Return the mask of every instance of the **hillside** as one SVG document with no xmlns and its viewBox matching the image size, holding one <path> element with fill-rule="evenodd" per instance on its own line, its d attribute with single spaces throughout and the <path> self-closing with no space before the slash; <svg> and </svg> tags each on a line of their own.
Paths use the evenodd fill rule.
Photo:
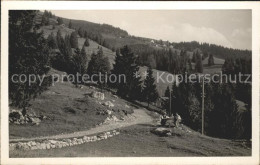
<svg viewBox="0 0 260 165">
<path fill-rule="evenodd" d="M 14 86 L 14 81 L 8 81 L 12 91 L 10 101 L 18 100 L 22 105 L 10 104 L 9 111 L 9 157 L 33 157 L 110 156 L 172 156 L 250 156 L 252 152 L 250 126 L 251 121 L 249 103 L 245 104 L 231 95 L 235 94 L 228 85 L 215 85 L 210 88 L 205 84 L 205 94 L 207 98 L 205 105 L 205 133 L 201 127 L 201 97 L 201 89 L 199 83 L 195 86 L 185 83 L 173 87 L 172 97 L 159 98 L 155 90 L 163 97 L 167 86 L 172 86 L 177 76 L 168 72 L 178 74 L 188 71 L 196 74 L 200 72 L 198 68 L 204 66 L 204 73 L 215 73 L 221 70 L 224 60 L 218 56 L 214 56 L 215 65 L 207 66 L 208 60 L 200 46 L 189 49 L 174 47 L 173 43 L 132 36 L 125 31 L 106 24 L 97 24 L 85 21 L 62 19 L 52 16 L 46 11 L 37 15 L 34 21 L 34 16 L 37 11 L 15 11 L 10 17 L 28 18 L 27 20 L 17 21 L 12 18 L 10 37 L 13 41 L 10 47 L 10 75 L 14 74 L 19 69 L 23 73 L 32 68 L 31 73 L 37 74 L 45 78 L 49 77 L 48 81 L 43 81 L 43 88 L 39 89 L 39 81 L 29 89 L 21 89 L 25 84 L 18 84 Z M 115 68 L 118 74 L 122 71 L 127 77 L 127 82 L 115 84 L 103 82 L 89 82 L 83 83 L 73 80 L 78 73 L 101 74 L 109 72 L 115 62 L 115 48 L 123 46 L 125 43 L 131 48 L 125 47 L 121 50 L 122 56 L 117 56 L 117 64 Z M 147 66 L 152 63 L 156 66 L 150 68 L 147 80 L 142 82 L 136 74 L 138 68 L 142 81 L 147 75 Z M 31 24 L 24 34 L 18 32 L 24 23 Z M 247 86 L 242 92 L 246 97 L 239 96 L 246 101 L 251 86 Z M 38 34 L 30 30 L 35 26 L 39 27 Z M 24 98 L 29 92 L 33 93 L 35 97 Z M 239 117 L 234 110 L 240 111 Z M 28 39 L 29 34 L 34 40 Z M 85 43 L 87 38 L 90 44 Z M 138 87 L 144 84 L 143 89 Z M 193 68 L 196 62 L 196 69 Z M 21 97 L 21 101 L 16 98 Z M 238 104 L 240 109 L 236 109 Z M 155 78 L 156 87 L 153 78 Z M 159 77 L 163 78 L 158 81 Z"/>
<path fill-rule="evenodd" d="M 222 59 L 229 57 L 242 57 L 251 58 L 251 51 L 247 50 L 243 50 L 228 48 L 221 46 L 213 44 L 201 43 L 201 44 L 195 41 L 190 42 L 170 43 L 169 41 L 157 40 L 150 38 L 146 38 L 138 36 L 134 36 L 130 34 L 126 31 L 117 27 L 112 26 L 107 24 L 103 24 L 93 23 L 88 21 L 82 20 L 76 20 L 72 19 L 62 18 L 64 20 L 64 24 L 68 27 L 70 20 L 75 30 L 80 28 L 86 31 L 91 34 L 101 35 L 103 39 L 107 41 L 109 48 L 120 48 L 125 45 L 133 46 L 141 44 L 144 46 L 148 46 L 154 49 L 164 49 L 175 48 L 174 50 L 179 51 L 183 49 L 189 52 L 193 52 L 194 50 L 198 48 L 204 52 L 212 53 L 216 57 Z"/>
</svg>

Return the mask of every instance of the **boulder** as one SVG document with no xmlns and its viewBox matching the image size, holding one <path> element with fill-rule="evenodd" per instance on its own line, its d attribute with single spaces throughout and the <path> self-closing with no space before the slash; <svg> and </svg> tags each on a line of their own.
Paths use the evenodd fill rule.
<svg viewBox="0 0 260 165">
<path fill-rule="evenodd" d="M 104 97 L 104 93 L 93 91 L 91 94 L 92 97 L 95 98 L 99 99 L 100 100 L 104 100 L 105 96 Z"/>
<path fill-rule="evenodd" d="M 36 118 L 32 117 L 30 118 L 33 125 L 34 124 L 39 125 L 41 121 L 39 118 L 35 117 Z"/>
<path fill-rule="evenodd" d="M 116 95 L 112 95 L 113 98 L 118 99 L 118 96 Z"/>
<path fill-rule="evenodd" d="M 130 108 L 126 103 L 125 108 Z"/>
<path fill-rule="evenodd" d="M 109 107 L 109 108 L 114 107 L 114 104 L 112 102 L 108 101 L 107 101 L 104 103 L 102 104 Z"/>
<path fill-rule="evenodd" d="M 167 128 L 160 127 L 158 128 L 157 128 L 151 131 L 153 133 L 160 136 L 167 136 L 171 135 L 171 129 Z"/>
<path fill-rule="evenodd" d="M 24 118 L 21 111 L 17 110 L 11 110 L 11 112 L 9 114 L 9 120 L 10 118 L 13 123 L 13 121 L 24 120 Z"/>
<path fill-rule="evenodd" d="M 107 113 L 105 114 L 111 115 L 112 113 L 112 111 L 108 110 L 104 111 Z"/>
</svg>

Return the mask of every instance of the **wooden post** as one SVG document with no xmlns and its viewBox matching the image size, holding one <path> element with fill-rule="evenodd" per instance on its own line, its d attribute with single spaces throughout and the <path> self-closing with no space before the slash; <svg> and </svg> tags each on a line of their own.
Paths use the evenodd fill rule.
<svg viewBox="0 0 260 165">
<path fill-rule="evenodd" d="M 171 112 L 172 114 L 171 109 L 171 88 L 169 87 L 170 94 L 169 97 L 170 101 L 169 99 L 169 116 L 171 116 Z"/>
<path fill-rule="evenodd" d="M 202 87 L 202 135 L 204 135 L 204 78 L 203 76 Z"/>
</svg>

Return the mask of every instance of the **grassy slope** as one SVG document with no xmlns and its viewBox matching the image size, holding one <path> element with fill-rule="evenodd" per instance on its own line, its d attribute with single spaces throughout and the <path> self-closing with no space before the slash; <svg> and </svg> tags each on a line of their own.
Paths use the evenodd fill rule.
<svg viewBox="0 0 260 165">
<path fill-rule="evenodd" d="M 214 57 L 214 61 L 215 65 L 211 66 L 208 66 L 208 57 L 206 58 L 201 62 L 203 62 L 204 70 L 203 72 L 209 74 L 219 73 L 222 69 L 222 65 L 223 65 L 225 61 L 224 59 L 219 59 L 221 58 Z"/>
<path fill-rule="evenodd" d="M 91 92 L 94 90 L 84 86 L 83 89 L 77 88 L 72 84 L 68 82 L 61 82 L 54 85 L 56 86 L 51 86 L 50 88 L 35 99 L 30 102 L 32 104 L 31 109 L 33 109 L 36 114 L 42 114 L 46 116 L 50 117 L 50 120 L 43 120 L 39 126 L 34 125 L 34 126 L 29 125 L 27 126 L 10 124 L 9 130 L 10 134 L 10 138 L 27 137 L 36 137 L 41 136 L 54 135 L 64 133 L 69 133 L 88 129 L 103 121 L 106 116 L 100 115 L 96 115 L 96 110 L 99 109 L 99 110 L 104 109 L 102 110 L 109 109 L 101 105 L 94 99 L 90 97 L 87 97 L 83 94 Z M 121 99 L 115 99 L 111 97 L 111 93 L 105 92 L 105 101 L 114 99 L 115 109 L 127 110 L 131 113 L 131 109 L 127 109 L 124 107 L 127 102 Z M 52 69 L 51 74 L 56 73 L 61 74 L 63 73 Z M 75 114 L 71 113 L 66 110 L 71 109 L 75 111 Z"/>
<path fill-rule="evenodd" d="M 219 139 L 202 136 L 199 133 L 195 132 L 188 133 L 182 130 L 174 130 L 174 135 L 170 137 L 160 137 L 151 133 L 150 130 L 156 127 L 152 124 L 141 124 L 128 127 L 121 129 L 121 134 L 112 138 L 105 140 L 92 143 L 88 143 L 76 146 L 65 148 L 48 150 L 48 153 L 44 150 L 24 151 L 26 152 L 16 151 L 10 151 L 10 157 L 80 157 L 111 156 L 115 157 L 128 156 L 138 157 L 145 156 L 205 156 L 247 156 L 251 155 L 251 150 L 245 145 L 239 142 L 235 142 L 230 140 Z"/>
</svg>

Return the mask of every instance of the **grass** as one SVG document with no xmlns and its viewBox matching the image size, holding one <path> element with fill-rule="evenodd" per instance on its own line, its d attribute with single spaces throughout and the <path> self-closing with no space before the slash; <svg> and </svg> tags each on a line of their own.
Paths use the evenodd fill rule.
<svg viewBox="0 0 260 165">
<path fill-rule="evenodd" d="M 107 115 L 96 115 L 96 110 L 105 110 L 109 108 L 99 104 L 96 99 L 89 97 L 85 96 L 86 92 L 90 93 L 94 90 L 86 86 L 83 87 L 83 89 L 77 88 L 72 84 L 68 82 L 61 82 L 54 85 L 56 86 L 51 86 L 50 88 L 35 99 L 30 102 L 31 106 L 30 109 L 32 109 L 35 113 L 39 115 L 41 114 L 49 117 L 49 120 L 43 120 L 40 125 L 20 125 L 10 124 L 9 127 L 10 138 L 33 137 L 52 135 L 60 134 L 65 133 L 70 133 L 78 131 L 90 129 L 101 122 L 103 122 Z M 117 99 L 113 98 L 111 92 L 105 92 L 105 100 L 101 102 L 116 100 L 112 103 L 116 106 L 112 109 L 120 110 L 125 110 L 129 112 L 127 113 L 132 113 L 133 107 L 125 108 L 125 105 L 129 103 L 124 100 L 119 98 Z M 117 117 L 123 114 L 122 111 L 118 112 L 114 112 Z M 62 73 L 53 69 L 50 73 Z"/>
<path fill-rule="evenodd" d="M 173 157 L 180 156 L 251 156 L 251 149 L 242 143 L 229 140 L 219 139 L 200 135 L 198 132 L 193 132 L 189 133 L 182 130 L 173 130 L 174 135 L 169 137 L 160 137 L 150 132 L 156 127 L 152 124 L 140 124 L 121 129 L 119 135 L 112 138 L 106 139 L 108 140 L 97 141 L 93 143 L 86 143 L 81 145 L 75 146 L 59 149 L 52 149 L 47 152 L 45 150 L 23 151 L 10 151 L 10 157 L 109 157 L 107 156 L 116 157 L 144 157 L 148 156 L 153 157 L 164 157 L 169 156 Z"/>
</svg>

